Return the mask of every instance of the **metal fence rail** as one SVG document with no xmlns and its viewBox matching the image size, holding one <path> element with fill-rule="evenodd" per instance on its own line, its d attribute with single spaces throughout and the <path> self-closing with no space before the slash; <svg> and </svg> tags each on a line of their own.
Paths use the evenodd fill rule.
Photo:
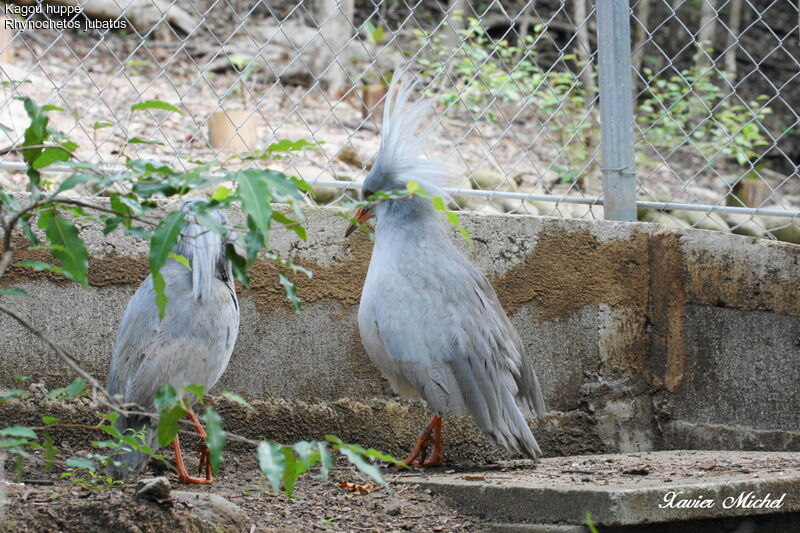
<svg viewBox="0 0 800 533">
<path fill-rule="evenodd" d="M 284 138 L 321 142 L 320 147 L 271 164 L 313 182 L 318 203 L 335 203 L 354 197 L 379 142 L 381 102 L 387 74 L 406 64 L 437 108 L 437 132 L 427 149 L 430 156 L 443 157 L 458 170 L 449 186 L 458 208 L 478 211 L 639 220 L 800 241 L 800 145 L 797 141 L 800 63 L 797 3 L 792 0 L 647 0 L 503 1 L 323 0 L 287 1 L 201 0 L 191 3 L 120 0 L 93 3 L 106 11 L 94 13 L 78 1 L 8 3 L 0 38 L 0 117 L 2 144 L 17 143 L 27 123 L 18 95 L 64 108 L 53 116 L 53 126 L 79 142 L 78 157 L 115 167 L 127 157 L 149 158 L 188 168 L 192 161 L 258 149 Z M 5 189 L 23 186 L 19 160 L 9 154 L 0 160 L 0 182 Z M 154 98 L 178 105 L 185 114 L 131 111 L 132 103 Z M 48 169 L 57 180 L 58 166 Z"/>
</svg>

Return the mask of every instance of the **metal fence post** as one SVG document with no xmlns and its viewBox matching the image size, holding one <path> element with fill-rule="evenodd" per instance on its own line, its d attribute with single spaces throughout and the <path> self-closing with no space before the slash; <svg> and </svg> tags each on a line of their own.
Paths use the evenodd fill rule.
<svg viewBox="0 0 800 533">
<path fill-rule="evenodd" d="M 603 170 L 604 218 L 611 220 L 636 221 L 636 179 L 633 144 L 633 97 L 631 63 L 630 10 L 628 0 L 597 0 L 597 27 L 599 86 L 601 125 L 601 147 Z"/>
</svg>

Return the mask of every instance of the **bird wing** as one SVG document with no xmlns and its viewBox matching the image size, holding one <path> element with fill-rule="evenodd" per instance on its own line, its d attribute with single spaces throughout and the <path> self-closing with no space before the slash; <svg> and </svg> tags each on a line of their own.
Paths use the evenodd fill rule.
<svg viewBox="0 0 800 533">
<path fill-rule="evenodd" d="M 525 353 L 521 340 L 502 308 L 492 287 L 480 271 L 458 253 L 451 256 L 452 260 L 438 262 L 435 268 L 420 269 L 410 262 L 395 262 L 391 268 L 381 268 L 382 274 L 365 283 L 366 308 L 359 323 L 370 324 L 364 345 L 374 361 L 402 387 L 404 382 L 415 389 L 434 411 L 440 414 L 448 410 L 458 413 L 468 410 L 478 426 L 491 438 L 510 449 L 534 455 L 540 451 L 518 407 L 542 417 L 546 412 L 539 383 Z"/>
<path fill-rule="evenodd" d="M 167 265 L 161 270 L 165 278 L 168 301 L 164 319 L 159 320 L 151 276 L 144 281 L 128 304 L 119 329 L 109 372 L 109 393 L 122 395 L 124 401 L 133 402 L 147 408 L 151 407 L 157 390 L 163 383 L 170 383 L 177 388 L 191 384 L 200 384 L 208 389 L 219 379 L 229 360 L 238 331 L 238 315 L 234 298 L 222 282 L 216 282 L 209 301 L 198 302 L 191 295 L 191 274 L 177 263 Z M 222 325 L 226 325 L 227 331 L 222 331 Z"/>
</svg>

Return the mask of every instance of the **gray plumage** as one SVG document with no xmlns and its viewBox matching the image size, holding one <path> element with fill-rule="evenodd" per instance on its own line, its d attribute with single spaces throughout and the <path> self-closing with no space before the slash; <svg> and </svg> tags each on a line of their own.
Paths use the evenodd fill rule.
<svg viewBox="0 0 800 533">
<path fill-rule="evenodd" d="M 163 321 L 159 319 L 151 275 L 146 278 L 128 304 L 119 328 L 110 365 L 108 391 L 113 395 L 119 395 L 124 403 L 136 403 L 147 411 L 153 411 L 156 392 L 162 384 L 169 383 L 184 397 L 193 402 L 192 396 L 181 389 L 185 386 L 198 383 L 208 390 L 219 380 L 227 365 L 237 337 L 239 322 L 239 307 L 234 287 L 230 263 L 226 258 L 223 239 L 217 234 L 204 228 L 189 211 L 190 200 L 183 205 L 186 220 L 179 242 L 172 252 L 186 258 L 191 266 L 191 270 L 170 257 L 161 270 L 165 282 L 168 301 Z M 109 466 L 109 474 L 116 479 L 123 479 L 137 472 L 144 466 L 147 456 L 141 452 L 129 451 L 113 458 L 120 464 Z M 145 431 L 147 445 L 152 447 L 155 441 L 157 421 L 136 416 L 118 418 L 117 428 L 121 430 Z M 214 211 L 213 216 L 224 225 L 228 219 L 222 211 Z"/>
<path fill-rule="evenodd" d="M 484 276 L 452 243 L 443 224 L 429 201 L 416 197 L 378 202 L 371 210 L 377 220 L 374 248 L 362 295 L 358 316 L 361 339 L 370 357 L 389 380 L 396 393 L 409 398 L 421 397 L 436 414 L 470 412 L 477 426 L 492 440 L 510 450 L 533 457 L 542 453 L 522 413 L 545 416 L 546 411 L 538 380 L 526 357 L 523 344 L 500 304 L 494 290 Z M 449 173 L 441 162 L 417 159 L 431 129 L 420 130 L 432 105 L 426 100 L 410 103 L 413 84 L 399 89 L 394 79 L 384 113 L 382 143 L 374 166 L 361 188 L 365 197 L 379 190 L 403 189 L 409 179 L 419 180 L 423 189 L 438 192 L 440 179 Z"/>
</svg>

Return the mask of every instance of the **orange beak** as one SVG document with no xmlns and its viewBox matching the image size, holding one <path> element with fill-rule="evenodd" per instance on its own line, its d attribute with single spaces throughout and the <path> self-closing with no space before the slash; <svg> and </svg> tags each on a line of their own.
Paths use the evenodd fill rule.
<svg viewBox="0 0 800 533">
<path fill-rule="evenodd" d="M 372 216 L 371 209 L 368 205 L 367 207 L 361 207 L 355 212 L 354 217 L 358 223 L 351 223 L 347 229 L 345 233 L 345 238 L 349 237 L 359 226 L 365 224 Z"/>
</svg>

